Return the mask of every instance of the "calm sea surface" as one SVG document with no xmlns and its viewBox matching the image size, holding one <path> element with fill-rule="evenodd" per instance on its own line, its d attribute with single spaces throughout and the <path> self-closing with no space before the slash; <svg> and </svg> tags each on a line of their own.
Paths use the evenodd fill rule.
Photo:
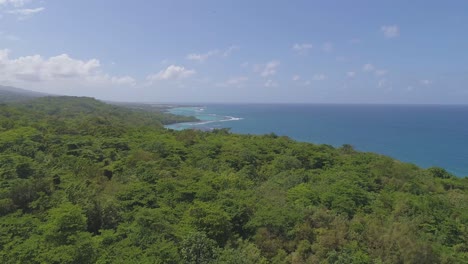
<svg viewBox="0 0 468 264">
<path fill-rule="evenodd" d="M 406 162 L 414 163 L 422 167 L 439 166 L 458 176 L 468 176 L 468 106 L 410 105 L 312 105 L 260 104 L 256 105 L 244 104 L 237 105 L 231 104 L 223 105 L 210 104 L 197 107 L 182 107 L 170 109 L 171 114 L 192 115 L 203 121 L 196 123 L 186 123 L 171 125 L 166 127 L 174 129 L 199 128 L 203 129 L 224 128 L 231 128 L 231 132 L 250 134 L 261 134 L 273 132 L 279 135 L 285 135 L 297 140 L 321 144 L 329 144 L 335 146 L 340 146 L 344 144 L 351 144 L 358 150 L 375 152 L 387 155 Z"/>
</svg>

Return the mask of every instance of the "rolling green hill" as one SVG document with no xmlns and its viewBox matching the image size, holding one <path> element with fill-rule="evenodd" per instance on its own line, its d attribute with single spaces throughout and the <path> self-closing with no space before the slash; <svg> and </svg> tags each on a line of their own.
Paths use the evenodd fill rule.
<svg viewBox="0 0 468 264">
<path fill-rule="evenodd" d="M 16 88 L 15 87 L 3 86 L 0 85 L 0 103 L 3 102 L 11 102 L 24 101 L 40 97 L 48 96 L 44 93 L 35 92 L 27 90 Z"/>
<path fill-rule="evenodd" d="M 225 129 L 206 132 L 192 130 L 172 131 L 163 128 L 163 124 L 186 121 L 185 117 L 112 106 L 90 98 L 64 97 L 43 97 L 31 101 L 0 105 L 0 263 L 468 263 L 468 179 L 454 177 L 441 168 L 422 169 L 378 154 L 357 152 L 348 144 L 340 148 L 299 142 L 272 134 L 260 136 L 231 134 Z"/>
</svg>

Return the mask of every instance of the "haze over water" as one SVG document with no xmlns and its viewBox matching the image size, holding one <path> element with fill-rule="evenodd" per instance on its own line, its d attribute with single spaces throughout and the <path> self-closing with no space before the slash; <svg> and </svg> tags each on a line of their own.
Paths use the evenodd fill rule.
<svg viewBox="0 0 468 264">
<path fill-rule="evenodd" d="M 187 107 L 170 109 L 171 113 L 186 115 L 195 115 L 203 122 L 195 123 L 178 124 L 167 127 L 175 129 L 196 128 L 204 129 L 221 128 L 231 128 L 232 132 L 251 134 L 261 134 L 273 132 L 279 135 L 285 135 L 297 140 L 321 144 L 329 144 L 337 147 L 346 144 L 352 144 L 357 150 L 374 152 L 391 156 L 402 161 L 409 162 L 424 167 L 439 166 L 458 176 L 468 176 L 468 106 L 456 105 L 340 105 L 311 104 L 307 105 L 289 104 L 234 104 L 224 105 L 211 104 L 201 107 Z"/>
</svg>

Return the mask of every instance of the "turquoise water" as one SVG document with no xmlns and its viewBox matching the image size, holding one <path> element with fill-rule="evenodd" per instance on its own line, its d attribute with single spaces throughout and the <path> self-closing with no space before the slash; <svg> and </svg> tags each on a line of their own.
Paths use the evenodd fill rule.
<svg viewBox="0 0 468 264">
<path fill-rule="evenodd" d="M 175 124 L 166 127 L 174 129 L 195 128 L 209 130 L 215 128 L 231 128 L 232 133 L 261 134 L 273 132 L 279 135 L 285 135 L 297 140 L 321 144 L 329 144 L 335 146 L 350 144 L 360 151 L 369 151 L 387 155 L 406 162 L 410 162 L 426 168 L 432 166 L 441 166 L 457 176 L 468 176 L 468 106 L 416 105 L 292 105 L 281 104 L 271 105 L 266 104 L 252 105 L 247 104 L 239 105 L 217 105 L 213 104 L 200 107 L 183 107 L 171 109 L 170 113 L 185 115 L 194 115 L 202 122 Z"/>
</svg>

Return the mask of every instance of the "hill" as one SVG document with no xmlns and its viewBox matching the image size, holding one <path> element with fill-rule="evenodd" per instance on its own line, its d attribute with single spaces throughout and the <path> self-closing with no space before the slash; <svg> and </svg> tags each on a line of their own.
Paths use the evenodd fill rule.
<svg viewBox="0 0 468 264">
<path fill-rule="evenodd" d="M 157 116 L 157 119 L 161 121 L 162 124 L 168 124 L 176 122 L 190 122 L 199 121 L 194 117 L 185 117 L 172 115 L 166 111 L 176 105 L 149 103 L 139 103 L 117 102 L 105 102 L 110 109 L 110 105 L 118 106 L 141 112 L 153 112 L 153 117 Z M 59 95 L 55 95 L 37 92 L 18 88 L 0 85 L 0 103 L 24 102 L 43 97 L 50 97 L 42 103 L 53 100 L 51 97 L 62 97 Z M 97 110 L 95 108 L 98 101 L 94 100 L 94 105 L 89 103 L 84 105 L 79 109 L 66 107 L 63 110 L 69 109 L 69 112 L 75 110 L 80 111 L 86 111 L 88 112 Z M 113 108 L 109 111 L 114 111 L 119 112 L 120 108 Z M 68 103 L 72 102 L 72 97 L 68 97 Z M 83 96 L 80 100 L 85 101 L 92 98 L 85 99 Z M 37 109 L 41 111 L 45 109 Z M 45 108 L 45 105 L 41 106 Z"/>
<path fill-rule="evenodd" d="M 190 130 L 176 131 L 164 129 L 162 124 L 179 121 L 177 116 L 112 106 L 90 98 L 62 97 L 45 97 L 26 102 L 0 105 L 0 262 L 5 263 L 466 263 L 468 259 L 468 182 L 466 178 L 456 178 L 440 168 L 423 169 L 378 154 L 357 152 L 348 144 L 340 148 L 299 142 L 272 134 L 260 136 L 231 134 L 225 129 L 208 132 Z"/>
<path fill-rule="evenodd" d="M 32 99 L 40 97 L 48 96 L 48 94 L 31 91 L 13 87 L 5 86 L 1 86 L 0 84 L 0 102 L 12 102 L 23 101 Z"/>
</svg>

